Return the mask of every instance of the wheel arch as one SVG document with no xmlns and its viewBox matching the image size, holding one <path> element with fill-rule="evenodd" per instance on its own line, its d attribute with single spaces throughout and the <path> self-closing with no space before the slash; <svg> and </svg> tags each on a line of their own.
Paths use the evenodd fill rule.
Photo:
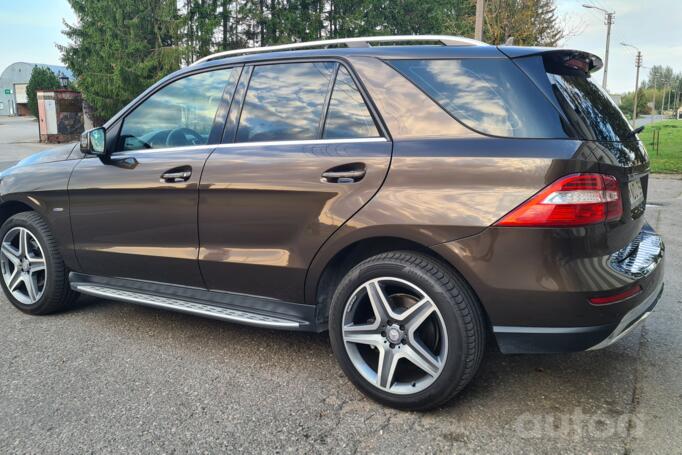
<svg viewBox="0 0 682 455">
<path fill-rule="evenodd" d="M 13 193 L 5 196 L 0 200 L 0 227 L 11 217 L 19 213 L 28 212 L 34 212 L 41 216 L 52 233 L 56 238 L 64 261 L 71 270 L 80 271 L 80 267 L 77 261 L 75 254 L 71 230 L 70 220 L 68 216 L 68 210 L 56 213 L 65 215 L 55 219 L 48 207 L 49 205 L 47 200 L 37 198 L 29 194 L 17 193 Z"/>
<path fill-rule="evenodd" d="M 19 213 L 33 211 L 37 211 L 35 207 L 31 205 L 27 202 L 19 200 L 8 200 L 0 202 L 0 226 L 4 224 L 9 218 Z"/>
<path fill-rule="evenodd" d="M 332 255 L 328 252 L 323 266 L 318 265 L 317 271 L 310 270 L 306 280 L 306 302 L 316 305 L 316 317 L 318 326 L 324 328 L 327 322 L 331 298 L 334 291 L 347 272 L 353 267 L 365 259 L 385 252 L 402 250 L 415 252 L 423 254 L 435 260 L 462 278 L 470 288 L 479 304 L 487 326 L 489 326 L 488 315 L 475 290 L 454 265 L 437 252 L 418 241 L 398 236 L 389 235 L 363 238 L 353 241 L 339 248 Z"/>
</svg>

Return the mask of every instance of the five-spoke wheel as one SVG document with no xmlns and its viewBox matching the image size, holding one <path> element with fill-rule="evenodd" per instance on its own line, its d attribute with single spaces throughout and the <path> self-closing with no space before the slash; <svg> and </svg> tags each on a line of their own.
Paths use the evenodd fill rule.
<svg viewBox="0 0 682 455">
<path fill-rule="evenodd" d="M 405 280 L 393 277 L 380 277 L 368 281 L 357 288 L 348 301 L 344 312 L 343 335 L 346 350 L 354 366 L 367 380 L 383 390 L 398 394 L 415 393 L 428 387 L 441 373 L 447 354 L 447 331 L 441 315 L 433 301 L 427 294 L 415 285 Z"/>
<path fill-rule="evenodd" d="M 347 376 L 363 393 L 384 404 L 401 409 L 423 410 L 435 407 L 449 400 L 467 384 L 478 369 L 485 344 L 484 322 L 480 307 L 470 287 L 455 271 L 436 259 L 416 252 L 396 251 L 384 253 L 365 259 L 348 271 L 337 287 L 332 299 L 329 316 L 329 327 L 331 344 L 340 365 Z"/>
<path fill-rule="evenodd" d="M 0 228 L 0 265 L 2 276 L 0 282 L 8 300 L 21 311 L 32 314 L 49 314 L 63 309 L 77 297 L 76 293 L 70 289 L 67 270 L 56 242 L 47 224 L 40 214 L 33 212 L 22 212 L 9 217 Z"/>
<path fill-rule="evenodd" d="M 47 274 L 46 262 L 42 247 L 34 235 L 27 229 L 23 227 L 14 227 L 4 235 L 0 250 L 0 261 L 4 282 L 10 293 L 20 302 L 26 305 L 35 304 L 41 297 L 45 289 Z"/>
</svg>

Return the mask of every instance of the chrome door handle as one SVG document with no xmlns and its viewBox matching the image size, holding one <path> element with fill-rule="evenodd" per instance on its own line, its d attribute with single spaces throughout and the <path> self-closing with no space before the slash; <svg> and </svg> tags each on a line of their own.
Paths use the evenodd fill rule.
<svg viewBox="0 0 682 455">
<path fill-rule="evenodd" d="M 355 182 L 361 180 L 365 176 L 366 172 L 363 168 L 362 170 L 340 171 L 327 171 L 322 174 L 323 179 L 329 182 L 329 181 L 339 183 L 350 183 Z"/>
<path fill-rule="evenodd" d="M 169 183 L 173 183 L 186 181 L 190 178 L 192 173 L 189 169 L 184 171 L 170 172 L 162 173 L 161 180 Z"/>
</svg>

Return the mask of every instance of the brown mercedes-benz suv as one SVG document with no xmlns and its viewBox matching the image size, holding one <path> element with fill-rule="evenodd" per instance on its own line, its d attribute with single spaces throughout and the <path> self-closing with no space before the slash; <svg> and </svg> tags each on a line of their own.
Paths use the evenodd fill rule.
<svg viewBox="0 0 682 455">
<path fill-rule="evenodd" d="M 425 409 L 443 404 L 467 385 L 479 367 L 488 336 L 506 353 L 545 353 L 597 349 L 613 343 L 650 314 L 662 292 L 664 245 L 645 219 L 649 164 L 645 148 L 611 99 L 589 76 L 603 65 L 598 57 L 584 52 L 545 48 L 497 47 L 453 36 L 359 38 L 223 52 L 205 58 L 157 82 L 101 127 L 84 133 L 79 147 L 69 144 L 29 157 L 0 175 L 2 287 L 10 303 L 28 314 L 46 314 L 68 307 L 80 293 L 262 327 L 330 333 L 332 348 L 344 372 L 362 392 L 387 405 L 405 409 Z"/>
</svg>

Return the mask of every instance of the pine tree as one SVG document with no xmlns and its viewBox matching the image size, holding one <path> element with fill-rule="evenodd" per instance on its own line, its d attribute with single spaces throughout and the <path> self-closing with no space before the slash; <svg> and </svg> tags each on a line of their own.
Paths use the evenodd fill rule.
<svg viewBox="0 0 682 455">
<path fill-rule="evenodd" d="M 78 20 L 75 25 L 66 24 L 65 35 L 71 40 L 70 44 L 61 47 L 62 59 L 76 76 L 76 86 L 82 93 L 85 100 L 93 107 L 97 123 L 101 123 L 110 117 L 142 91 L 162 77 L 178 68 L 180 64 L 179 29 L 180 23 L 175 0 L 69 0 Z"/>
<path fill-rule="evenodd" d="M 564 37 L 564 32 L 560 26 L 556 11 L 556 5 L 554 0 L 534 0 L 535 15 L 533 19 L 534 37 L 535 45 L 553 47 L 557 46 Z"/>
<path fill-rule="evenodd" d="M 503 44 L 513 36 L 515 45 L 550 46 L 556 46 L 564 36 L 563 30 L 560 25 L 556 12 L 555 0 L 488 0 L 486 8 L 485 21 L 485 33 L 486 41 L 492 44 Z"/>
</svg>

